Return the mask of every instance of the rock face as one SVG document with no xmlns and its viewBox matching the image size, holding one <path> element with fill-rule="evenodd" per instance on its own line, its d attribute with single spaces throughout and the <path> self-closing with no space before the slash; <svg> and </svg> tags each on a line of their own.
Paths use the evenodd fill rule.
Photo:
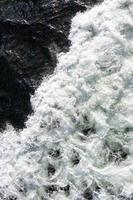
<svg viewBox="0 0 133 200">
<path fill-rule="evenodd" d="M 30 102 L 30 95 L 34 93 L 34 91 L 39 84 L 43 76 L 51 74 L 53 72 L 56 65 L 56 53 L 68 50 L 70 43 L 67 38 L 69 32 L 71 19 L 77 11 L 84 11 L 87 5 L 93 4 L 97 2 L 96 0 L 27 0 L 2 0 L 0 3 L 0 127 L 3 128 L 6 122 L 11 123 L 16 128 L 23 128 L 27 115 L 33 111 Z"/>
</svg>

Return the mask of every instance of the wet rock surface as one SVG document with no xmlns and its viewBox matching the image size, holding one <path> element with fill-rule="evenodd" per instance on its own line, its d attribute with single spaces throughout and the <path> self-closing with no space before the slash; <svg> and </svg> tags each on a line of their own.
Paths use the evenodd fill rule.
<svg viewBox="0 0 133 200">
<path fill-rule="evenodd" d="M 24 123 L 27 117 L 32 111 L 30 100 L 30 95 L 34 93 L 35 90 L 41 81 L 43 76 L 46 75 L 52 74 L 57 63 L 56 54 L 62 51 L 67 51 L 69 47 L 70 43 L 67 37 L 70 29 L 71 18 L 74 16 L 77 11 L 84 11 L 88 5 L 96 3 L 96 0 L 70 0 L 68 1 L 62 0 L 11 0 L 4 0 L 0 2 L 0 71 L 0 127 L 4 128 L 6 122 L 11 123 L 14 127 L 19 129 L 24 127 Z"/>
</svg>

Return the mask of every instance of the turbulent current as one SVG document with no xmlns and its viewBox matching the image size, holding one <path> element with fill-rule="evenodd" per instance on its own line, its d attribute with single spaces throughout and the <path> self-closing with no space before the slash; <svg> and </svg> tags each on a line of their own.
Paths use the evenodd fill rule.
<svg viewBox="0 0 133 200">
<path fill-rule="evenodd" d="M 0 199 L 15 200 L 99 200 L 128 200 L 133 199 L 133 0 L 105 0 L 104 2 L 83 13 L 79 13 L 73 18 L 69 38 L 71 41 L 71 46 L 68 53 L 62 53 L 58 55 L 58 64 L 53 75 L 43 80 L 32 99 L 32 103 L 34 110 L 34 114 L 30 116 L 26 124 L 26 128 L 20 132 L 15 131 L 10 125 L 7 125 L 6 131 L 0 135 Z"/>
</svg>

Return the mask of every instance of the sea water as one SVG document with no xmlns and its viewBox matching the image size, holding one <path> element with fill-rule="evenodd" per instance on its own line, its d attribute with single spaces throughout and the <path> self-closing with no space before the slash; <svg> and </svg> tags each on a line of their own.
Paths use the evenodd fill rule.
<svg viewBox="0 0 133 200">
<path fill-rule="evenodd" d="M 34 113 L 26 123 L 26 128 L 20 132 L 16 131 L 8 124 L 6 131 L 0 135 L 0 199 L 38 200 L 83 200 L 87 199 L 100 200 L 129 200 L 133 198 L 133 0 L 105 0 L 104 2 L 83 13 L 79 13 L 73 18 L 69 38 L 71 42 L 70 52 L 57 55 L 58 59 L 58 63 L 55 71 L 53 75 L 44 79 L 32 98 L 32 102 Z"/>
</svg>

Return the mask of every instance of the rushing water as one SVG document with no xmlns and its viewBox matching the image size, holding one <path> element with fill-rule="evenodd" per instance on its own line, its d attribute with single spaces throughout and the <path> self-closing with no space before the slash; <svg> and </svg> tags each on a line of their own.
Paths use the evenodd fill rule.
<svg viewBox="0 0 133 200">
<path fill-rule="evenodd" d="M 45 78 L 33 97 L 32 102 L 35 111 L 32 117 L 31 115 L 26 124 L 26 128 L 21 132 L 14 131 L 12 127 L 7 124 L 7 130 L 0 135 L 0 199 L 39 200 L 82 200 L 86 199 L 103 200 L 126 200 L 133 199 L 133 94 L 133 0 L 106 0 L 100 5 L 98 5 L 84 13 L 78 13 L 72 21 L 72 25 L 69 37 L 72 43 L 71 47 L 68 53 L 58 55 L 58 64 L 55 73 L 50 78 Z"/>
</svg>

